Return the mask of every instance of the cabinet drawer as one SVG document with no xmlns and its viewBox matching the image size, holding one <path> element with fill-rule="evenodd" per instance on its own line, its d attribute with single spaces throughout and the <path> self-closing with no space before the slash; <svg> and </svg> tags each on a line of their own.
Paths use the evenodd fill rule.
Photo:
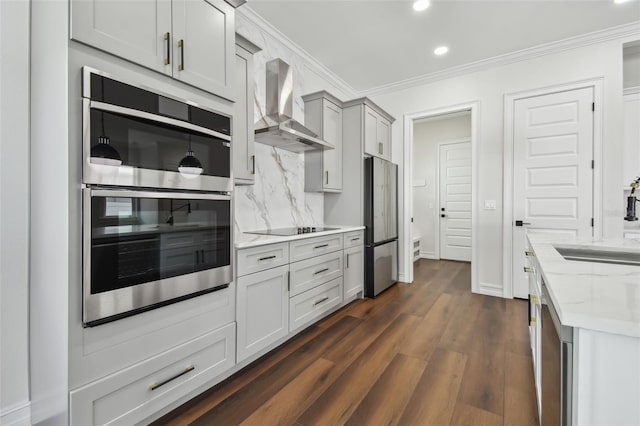
<svg viewBox="0 0 640 426">
<path fill-rule="evenodd" d="M 298 262 L 290 264 L 290 296 L 294 296 L 343 275 L 343 258 L 342 251 L 336 251 L 336 252 L 314 257 Z"/>
<path fill-rule="evenodd" d="M 358 231 L 349 232 L 344 234 L 344 248 L 346 249 L 352 247 L 361 246 L 364 242 L 364 233 L 363 229 Z"/>
<path fill-rule="evenodd" d="M 299 240 L 290 242 L 290 261 L 295 262 L 323 254 L 332 252 L 343 249 L 343 234 L 335 234 L 337 235 L 332 235 Z"/>
<path fill-rule="evenodd" d="M 289 328 L 290 332 L 298 329 L 313 321 L 324 313 L 339 305 L 342 301 L 342 292 L 343 278 L 340 277 L 327 283 L 323 284 L 308 291 L 300 294 L 290 299 L 290 309 Z"/>
<path fill-rule="evenodd" d="M 213 379 L 235 365 L 235 322 L 217 330 L 125 369 L 71 392 L 70 397 L 71 425 L 135 424 L 142 421 L 163 408 Z"/>
<path fill-rule="evenodd" d="M 289 262 L 289 243 L 280 243 L 278 244 L 273 244 L 251 248 L 238 250 L 237 253 L 237 276 L 241 276 L 280 266 L 285 265 Z"/>
</svg>

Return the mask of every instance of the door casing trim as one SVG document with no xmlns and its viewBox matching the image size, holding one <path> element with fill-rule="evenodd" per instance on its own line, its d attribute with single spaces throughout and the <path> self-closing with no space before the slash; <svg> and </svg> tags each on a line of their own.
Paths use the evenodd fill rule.
<svg viewBox="0 0 640 426">
<path fill-rule="evenodd" d="M 593 119 L 593 158 L 595 163 L 593 177 L 593 213 L 594 223 L 593 236 L 601 239 L 602 231 L 603 206 L 602 201 L 602 161 L 603 117 L 603 97 L 604 77 L 596 77 L 591 79 L 565 83 L 524 91 L 509 93 L 504 95 L 504 135 L 503 158 L 503 298 L 513 298 L 513 269 L 512 257 L 513 246 L 512 242 L 513 234 L 513 157 L 515 106 L 515 101 L 528 98 L 585 88 L 593 88 L 595 108 Z"/>
<path fill-rule="evenodd" d="M 404 114 L 404 135 L 403 146 L 404 150 L 403 175 L 403 196 L 402 235 L 404 240 L 399 247 L 405 253 L 403 265 L 404 274 L 402 278 L 409 283 L 413 282 L 413 250 L 411 224 L 411 219 L 413 212 L 412 175 L 413 167 L 413 146 L 414 138 L 413 133 L 414 121 L 428 117 L 465 111 L 471 111 L 471 132 L 472 166 L 472 240 L 471 285 L 472 292 L 480 293 L 478 250 L 478 239 L 473 230 L 477 230 L 478 210 L 478 156 L 479 132 L 478 128 L 481 104 L 479 99 L 458 104 Z"/>
</svg>

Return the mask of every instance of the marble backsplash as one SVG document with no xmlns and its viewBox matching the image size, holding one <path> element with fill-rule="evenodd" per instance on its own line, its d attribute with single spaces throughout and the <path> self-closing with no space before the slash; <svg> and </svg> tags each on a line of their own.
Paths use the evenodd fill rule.
<svg viewBox="0 0 640 426">
<path fill-rule="evenodd" d="M 304 193 L 304 154 L 299 154 L 265 145 L 256 142 L 254 152 L 256 165 L 255 184 L 250 186 L 238 186 L 234 187 L 235 210 L 234 215 L 236 232 L 308 225 L 318 225 L 323 223 L 323 204 L 324 198 L 321 193 Z M 290 49 L 274 40 L 248 21 L 239 17 L 236 21 L 236 31 L 263 49 L 254 55 L 254 64 L 256 84 L 254 93 L 255 101 L 255 121 L 259 121 L 265 110 L 265 63 L 272 59 L 280 58 L 292 66 L 294 81 L 294 108 L 293 115 L 296 120 L 304 123 L 304 105 L 301 96 L 304 92 L 304 64 Z"/>
</svg>

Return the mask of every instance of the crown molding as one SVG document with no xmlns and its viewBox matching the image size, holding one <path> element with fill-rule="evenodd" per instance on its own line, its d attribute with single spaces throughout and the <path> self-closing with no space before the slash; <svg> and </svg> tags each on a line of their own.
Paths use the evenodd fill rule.
<svg viewBox="0 0 640 426">
<path fill-rule="evenodd" d="M 414 87 L 462 75 L 485 70 L 491 68 L 510 64 L 543 56 L 562 52 L 612 40 L 634 36 L 640 36 L 640 20 L 634 22 L 544 44 L 458 66 L 435 72 L 364 90 L 359 92 L 359 96 L 371 96 L 384 94 Z"/>
<path fill-rule="evenodd" d="M 251 7 L 245 4 L 244 6 L 236 10 L 236 17 L 240 17 L 256 26 L 271 38 L 289 48 L 293 53 L 304 61 L 309 66 L 321 75 L 328 79 L 335 86 L 347 94 L 354 97 L 358 94 L 358 91 L 319 61 L 313 56 L 254 11 Z"/>
</svg>

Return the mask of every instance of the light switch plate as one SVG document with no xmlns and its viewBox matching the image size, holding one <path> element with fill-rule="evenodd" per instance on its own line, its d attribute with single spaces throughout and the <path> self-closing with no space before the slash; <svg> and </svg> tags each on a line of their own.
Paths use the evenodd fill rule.
<svg viewBox="0 0 640 426">
<path fill-rule="evenodd" d="M 496 210 L 496 200 L 485 200 L 485 210 Z"/>
</svg>

